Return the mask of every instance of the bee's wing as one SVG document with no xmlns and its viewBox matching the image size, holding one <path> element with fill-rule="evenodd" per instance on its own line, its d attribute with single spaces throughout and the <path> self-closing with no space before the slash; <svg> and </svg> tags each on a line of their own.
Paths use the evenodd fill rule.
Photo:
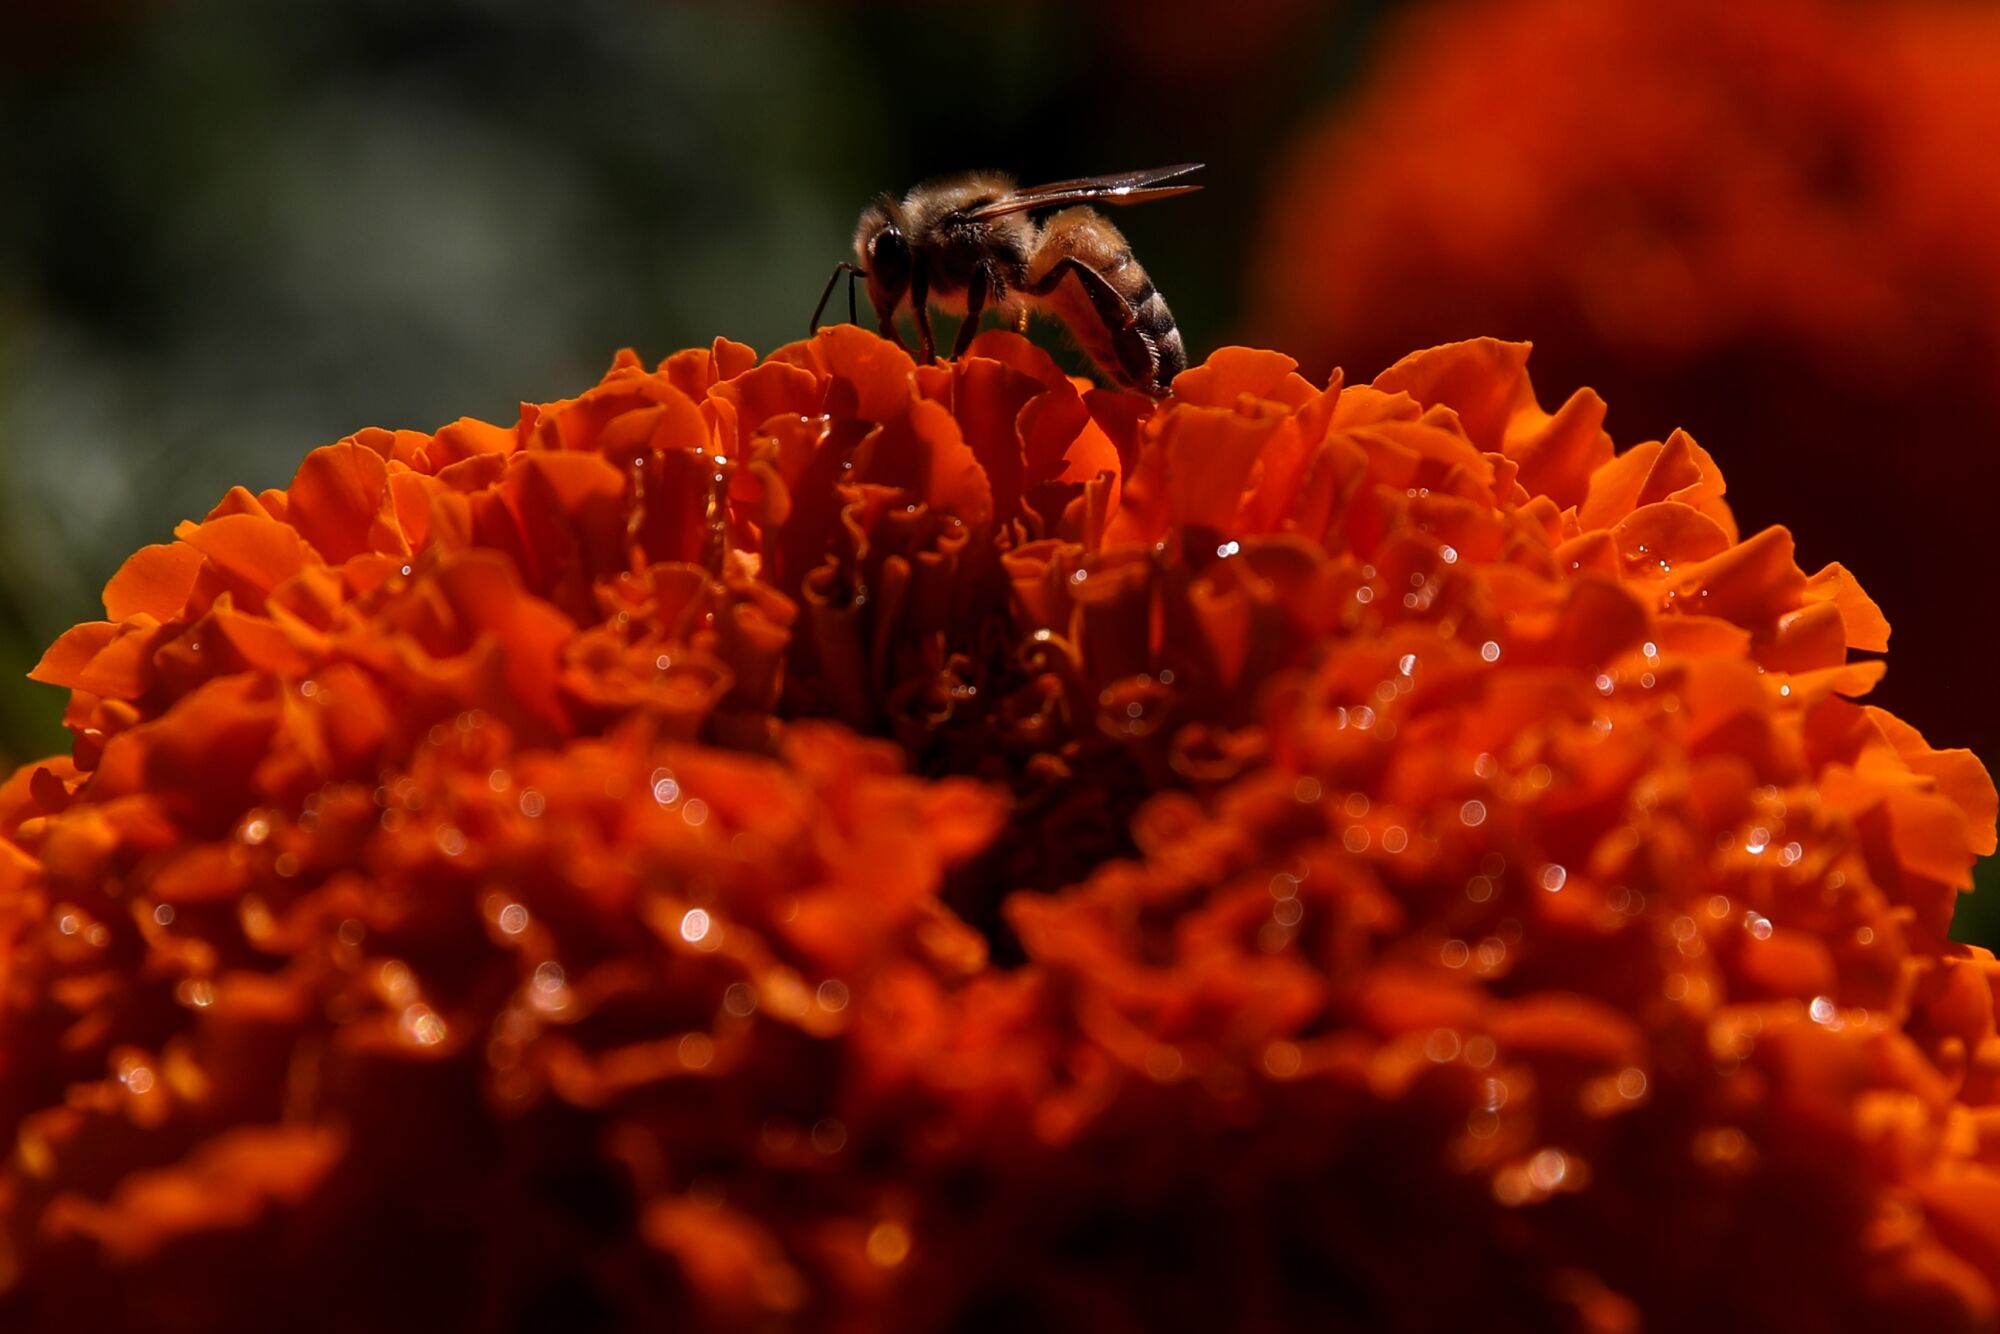
<svg viewBox="0 0 2000 1334">
<path fill-rule="evenodd" d="M 1142 171 L 1066 180 L 1029 188 L 1016 189 L 1000 199 L 966 210 L 963 216 L 977 221 L 1022 211 L 1051 209 L 1084 202 L 1126 205 L 1173 197 L 1200 190 L 1199 184 L 1164 185 L 1159 184 L 1201 169 L 1204 164 L 1192 163 Z"/>
</svg>

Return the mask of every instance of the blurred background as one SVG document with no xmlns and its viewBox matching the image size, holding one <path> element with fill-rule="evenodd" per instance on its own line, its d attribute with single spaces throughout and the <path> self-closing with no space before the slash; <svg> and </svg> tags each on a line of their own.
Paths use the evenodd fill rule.
<svg viewBox="0 0 2000 1334">
<path fill-rule="evenodd" d="M 1787 523 L 1807 570 L 1837 558 L 1854 570 L 1896 626 L 1889 677 L 1874 697 L 1943 745 L 1966 745 L 2000 765 L 2000 693 L 1994 654 L 2000 549 L 1987 532 L 2000 487 L 2000 15 L 1995 0 L 1256 0 L 1009 4 L 467 0 L 0 0 L 0 768 L 63 747 L 60 693 L 22 679 L 48 641 L 101 612 L 96 593 L 125 555 L 207 510 L 231 484 L 282 486 L 306 451 L 365 425 L 429 427 L 579 390 L 626 344 L 652 359 L 723 334 L 767 351 L 797 336 L 870 195 L 971 165 L 1038 180 L 1192 160 L 1208 162 L 1204 193 L 1116 217 L 1174 307 L 1196 359 L 1225 341 L 1279 346 L 1317 380 L 1337 364 L 1364 381 L 1409 349 L 1482 333 L 1536 341 L 1532 370 L 1545 403 L 1596 386 L 1621 447 L 1686 426 L 1719 460 L 1744 529 Z M 1961 935 L 2000 940 L 1999 888 L 1961 910 Z"/>
</svg>

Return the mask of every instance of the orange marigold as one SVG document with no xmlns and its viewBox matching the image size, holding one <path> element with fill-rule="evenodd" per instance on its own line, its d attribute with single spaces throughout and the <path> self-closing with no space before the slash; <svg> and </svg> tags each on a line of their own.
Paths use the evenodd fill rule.
<svg viewBox="0 0 2000 1334">
<path fill-rule="evenodd" d="M 1361 91 L 1309 134 L 1280 173 L 1262 240 L 1250 334 L 1296 352 L 1306 364 L 1373 371 L 1412 347 L 1489 332 L 1534 341 L 1542 375 L 1596 386 L 1613 403 L 1612 425 L 1626 438 L 1687 427 L 1729 458 L 1734 500 L 1748 520 L 1792 523 L 1804 551 L 1844 559 L 1895 612 L 1902 653 L 1883 698 L 1929 732 L 1945 729 L 1990 761 L 2000 754 L 2000 697 L 1986 677 L 2000 637 L 1956 590 L 2000 583 L 2000 554 L 1982 540 L 2000 474 L 2000 178 L 2000 8 L 1951 0 L 1684 0 L 1671 6 L 1577 0 L 1450 0 L 1397 15 Z"/>
<path fill-rule="evenodd" d="M 311 453 L 285 491 L 243 492 L 131 559 L 35 674 L 70 689 L 74 757 L 28 766 L 0 788 L 0 1111 L 15 1149 L 0 1169 L 0 1316 L 22 1329 L 804 1328 L 1379 1329 L 1974 1329 L 2000 1311 L 2000 1053 L 1991 955 L 1945 941 L 1956 891 L 1994 840 L 1995 792 L 1979 763 L 1862 704 L 1888 627 L 1840 565 L 1805 575 L 1782 528 L 1740 538 L 1712 458 L 1684 434 L 1615 453 L 1590 390 L 1540 409 L 1518 344 L 1472 341 L 1410 356 L 1367 387 L 1314 387 L 1277 353 L 1224 349 L 1158 404 L 1080 385 L 1014 335 L 986 333 L 958 363 L 923 366 L 867 331 L 838 327 L 767 359 L 723 340 L 648 370 L 628 354 L 581 397 L 426 433 L 368 431 Z"/>
</svg>

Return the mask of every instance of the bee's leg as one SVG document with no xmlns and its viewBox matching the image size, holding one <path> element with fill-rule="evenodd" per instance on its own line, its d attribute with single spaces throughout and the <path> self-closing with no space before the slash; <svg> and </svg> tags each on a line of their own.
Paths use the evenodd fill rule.
<svg viewBox="0 0 2000 1334">
<path fill-rule="evenodd" d="M 837 265 L 816 306 L 809 325 L 809 334 L 817 331 L 824 309 L 843 273 L 848 276 L 848 299 L 850 310 L 850 323 L 858 323 L 855 301 L 855 280 L 857 276 L 864 276 L 864 270 L 844 261 Z"/>
<path fill-rule="evenodd" d="M 1045 296 L 1052 294 L 1067 276 L 1075 276 L 1103 324 L 1116 352 L 1128 386 L 1157 392 L 1158 353 L 1138 327 L 1136 315 L 1131 306 L 1101 273 L 1071 255 L 1058 261 L 1040 283 L 1024 288 L 1030 295 Z"/>
<path fill-rule="evenodd" d="M 878 331 L 881 337 L 907 352 L 909 348 L 897 326 L 893 310 L 881 315 L 878 320 Z"/>
<path fill-rule="evenodd" d="M 975 268 L 967 293 L 967 311 L 956 337 L 952 354 L 955 359 L 963 356 L 979 329 L 982 314 L 989 296 L 997 294 L 997 273 L 990 261 L 981 261 Z"/>
<path fill-rule="evenodd" d="M 910 299 L 920 340 L 920 359 L 923 364 L 929 364 L 935 361 L 935 343 L 929 315 L 928 298 L 928 280 L 925 266 L 919 253 L 912 266 L 910 289 Z"/>
<path fill-rule="evenodd" d="M 1028 331 L 1030 314 L 1027 309 L 1023 308 L 1015 319 L 1015 332 L 1020 335 L 1025 336 Z"/>
</svg>

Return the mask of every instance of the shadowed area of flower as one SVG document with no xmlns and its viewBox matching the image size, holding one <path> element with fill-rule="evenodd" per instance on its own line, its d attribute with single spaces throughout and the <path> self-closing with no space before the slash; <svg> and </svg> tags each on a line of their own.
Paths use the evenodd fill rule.
<svg viewBox="0 0 2000 1334">
<path fill-rule="evenodd" d="M 1995 790 L 1978 762 L 1865 705 L 1888 623 L 1840 565 L 1805 573 L 1783 528 L 1739 534 L 1714 459 L 1684 434 L 1615 452 L 1593 392 L 1543 410 L 1518 345 L 1476 340 L 1412 355 L 1368 386 L 1315 388 L 1277 353 L 1225 348 L 1156 404 L 1072 382 L 1023 339 L 989 332 L 957 363 L 921 367 L 873 334 L 843 326 L 769 357 L 723 341 L 648 369 L 629 353 L 582 396 L 432 433 L 367 431 L 310 454 L 286 491 L 244 492 L 131 559 L 35 674 L 69 690 L 75 756 L 26 767 L 0 788 L 1 1313 L 21 1329 L 511 1328 L 1204 1329 L 1967 1329 L 1994 1318 L 2000 1273 L 2000 1070 L 1991 955 L 1944 939 L 1974 856 L 1994 849 Z"/>
</svg>

